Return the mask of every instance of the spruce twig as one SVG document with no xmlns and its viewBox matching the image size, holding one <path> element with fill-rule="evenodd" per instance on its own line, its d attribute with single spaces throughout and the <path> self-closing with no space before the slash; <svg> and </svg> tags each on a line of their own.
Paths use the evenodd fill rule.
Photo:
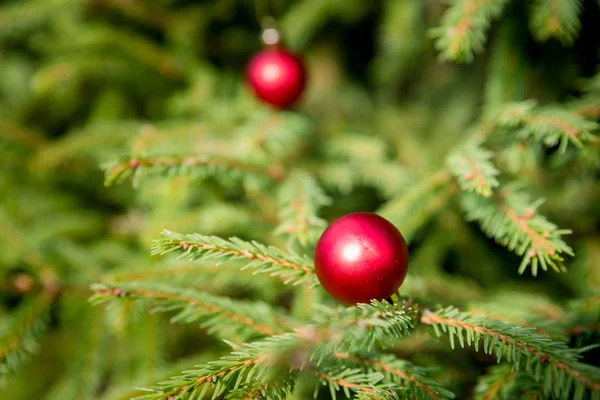
<svg viewBox="0 0 600 400">
<path fill-rule="evenodd" d="M 374 358 L 366 356 L 362 357 L 357 356 L 347 353 L 336 351 L 334 354 L 336 358 L 368 367 L 374 371 L 382 373 L 387 379 L 400 384 L 405 387 L 405 393 L 416 399 L 430 399 L 434 400 L 453 399 L 454 395 L 427 376 L 424 369 L 419 368 L 404 360 L 399 359 L 392 355 L 385 355 Z"/>
<path fill-rule="evenodd" d="M 168 231 L 163 231 L 164 238 L 155 240 L 152 249 L 152 255 L 161 255 L 176 251 L 185 251 L 180 257 L 184 257 L 194 260 L 216 260 L 219 264 L 231 260 L 247 262 L 242 269 L 254 269 L 256 273 L 268 273 L 272 276 L 280 276 L 285 278 L 285 283 L 290 283 L 296 285 L 304 283 L 315 286 L 317 282 L 312 262 L 307 258 L 291 252 L 288 254 L 274 247 L 266 246 L 256 242 L 246 242 L 236 238 L 226 240 L 216 237 L 197 234 L 180 234 Z"/>
<path fill-rule="evenodd" d="M 104 165 L 106 171 L 105 184 L 109 185 L 122 182 L 133 175 L 137 179 L 144 174 L 150 174 L 167 176 L 188 175 L 197 178 L 208 175 L 225 174 L 229 179 L 249 175 L 278 180 L 282 177 L 280 169 L 268 170 L 259 166 L 251 164 L 246 164 L 237 160 L 205 155 L 189 155 L 185 156 L 166 155 L 162 156 L 153 156 L 133 157 L 120 160 Z"/>
<path fill-rule="evenodd" d="M 538 107 L 535 101 L 530 100 L 507 105 L 492 115 L 490 119 L 483 125 L 488 127 L 477 136 L 486 136 L 491 139 L 491 132 L 495 133 L 494 137 L 498 136 L 521 140 L 533 140 L 549 147 L 559 145 L 562 152 L 566 151 L 567 145 L 571 143 L 580 149 L 586 143 L 592 142 L 597 140 L 593 133 L 599 126 L 596 122 L 588 120 L 574 112 L 568 111 L 557 105 Z"/>
<path fill-rule="evenodd" d="M 537 381 L 543 381 L 544 391 L 547 395 L 551 393 L 556 396 L 564 399 L 569 398 L 573 393 L 576 398 L 580 397 L 586 389 L 595 392 L 600 391 L 600 369 L 583 364 L 578 362 L 579 353 L 562 342 L 552 341 L 548 336 L 537 334 L 534 329 L 473 316 L 468 313 L 462 313 L 450 306 L 435 313 L 425 309 L 420 318 L 420 323 L 432 326 L 437 336 L 448 333 L 452 349 L 457 338 L 462 348 L 465 346 L 465 335 L 467 346 L 472 344 L 477 352 L 481 341 L 483 341 L 483 351 L 489 354 L 495 354 L 499 363 L 504 355 L 516 370 L 523 360 L 527 371 L 532 374 Z"/>
<path fill-rule="evenodd" d="M 454 0 L 442 19 L 442 25 L 431 32 L 436 39 L 436 47 L 440 52 L 441 59 L 463 62 L 471 62 L 475 54 L 482 52 L 486 39 L 486 32 L 489 28 L 492 20 L 500 16 L 508 0 Z"/>
<path fill-rule="evenodd" d="M 561 41 L 563 45 L 569 45 L 573 43 L 577 36 L 581 27 L 579 16 L 583 8 L 582 0 L 537 0 L 533 2 L 531 9 L 530 22 L 531 30 L 535 38 L 540 41 L 545 41 L 552 37 L 557 38 Z"/>
<path fill-rule="evenodd" d="M 468 146 L 467 148 L 452 153 L 449 157 L 447 163 L 451 171 L 458 181 L 462 189 L 468 191 L 472 191 L 485 197 L 491 196 L 493 189 L 499 185 L 497 177 L 501 172 L 495 167 L 491 161 L 493 153 L 485 149 L 474 146 Z"/>
<path fill-rule="evenodd" d="M 286 234 L 292 243 L 297 240 L 302 246 L 306 246 L 310 242 L 315 242 L 322 230 L 326 225 L 326 221 L 318 217 L 318 212 L 320 208 L 329 204 L 331 200 L 323 191 L 315 180 L 308 174 L 300 171 L 296 171 L 287 178 L 282 185 L 279 192 L 279 215 L 281 222 L 274 233 L 279 234 Z"/>
<path fill-rule="evenodd" d="M 224 338 L 230 338 L 234 335 L 244 339 L 259 335 L 273 335 L 283 333 L 284 329 L 282 325 L 287 326 L 286 317 L 265 303 L 258 302 L 252 303 L 248 302 L 236 301 L 226 297 L 207 294 L 190 289 L 173 287 L 169 285 L 153 283 L 122 283 L 118 284 L 99 284 L 92 286 L 96 294 L 90 299 L 95 305 L 119 299 L 131 299 L 151 303 L 153 311 L 177 311 L 176 315 L 171 318 L 171 322 L 199 323 L 203 328 L 207 328 L 210 333 L 215 333 Z"/>
<path fill-rule="evenodd" d="M 485 232 L 510 250 L 523 257 L 518 273 L 523 273 L 530 264 L 533 277 L 537 275 L 538 265 L 545 271 L 549 266 L 558 272 L 566 272 L 561 254 L 574 255 L 571 247 L 563 240 L 562 236 L 572 231 L 560 229 L 536 211 L 543 201 L 531 202 L 528 196 L 520 190 L 517 185 L 511 185 L 501 190 L 498 196 L 492 199 L 488 199 L 469 193 L 464 193 L 461 199 L 461 206 L 466 211 L 468 219 L 478 221 Z"/>
<path fill-rule="evenodd" d="M 478 381 L 475 391 L 475 400 L 493 400 L 501 398 L 500 396 L 500 392 L 513 382 L 517 371 L 513 370 L 510 365 L 504 364 L 499 365 L 490 368 L 487 374 L 483 375 Z"/>
<path fill-rule="evenodd" d="M 26 300 L 21 304 L 9 323 L 4 329 L 0 336 L 0 387 L 8 383 L 9 376 L 15 372 L 38 348 L 38 341 L 40 337 L 46 329 L 49 322 L 50 308 L 53 298 L 49 293 L 45 292 L 36 296 Z"/>
<path fill-rule="evenodd" d="M 324 374 L 337 378 L 328 362 L 336 351 L 348 351 L 353 348 L 367 349 L 376 343 L 383 346 L 389 345 L 397 338 L 408 334 L 411 324 L 410 314 L 415 312 L 402 303 L 395 304 L 374 301 L 369 305 L 363 304 L 358 307 L 350 307 L 337 310 L 320 308 L 320 322 L 316 325 L 299 326 L 293 333 L 271 336 L 259 341 L 240 346 L 230 343 L 234 350 L 230 355 L 203 365 L 151 388 L 146 389 L 152 393 L 138 398 L 156 400 L 179 396 L 183 399 L 202 397 L 212 385 L 213 396 L 228 393 L 248 384 L 261 385 L 277 385 L 278 383 L 273 377 L 271 368 L 282 363 L 296 372 L 305 368 L 312 361 L 315 375 Z M 381 388 L 375 386 L 366 392 L 378 394 Z M 351 386 L 357 391 L 366 391 L 364 386 Z M 333 383 L 336 390 L 347 386 Z M 357 380 L 365 377 L 357 374 Z M 369 379 L 370 384 L 377 383 Z"/>
</svg>

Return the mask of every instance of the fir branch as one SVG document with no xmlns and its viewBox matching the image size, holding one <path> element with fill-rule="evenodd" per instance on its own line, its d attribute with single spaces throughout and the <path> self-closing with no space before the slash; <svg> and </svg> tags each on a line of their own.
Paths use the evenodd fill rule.
<svg viewBox="0 0 600 400">
<path fill-rule="evenodd" d="M 534 37 L 539 41 L 545 41 L 552 37 L 559 39 L 563 45 L 571 45 L 577 37 L 581 26 L 579 15 L 583 8 L 582 0 L 536 0 L 532 3 L 530 18 L 530 27 Z"/>
<path fill-rule="evenodd" d="M 407 396 L 413 399 L 431 399 L 435 400 L 450 399 L 454 399 L 454 394 L 444 388 L 430 378 L 426 376 L 426 370 L 415 366 L 409 362 L 398 358 L 392 355 L 384 355 L 377 357 L 358 357 L 350 354 L 337 351 L 335 357 L 349 362 L 365 366 L 383 374 L 388 380 L 402 385 Z"/>
<path fill-rule="evenodd" d="M 135 183 L 143 175 L 149 174 L 167 176 L 190 175 L 195 178 L 199 178 L 209 175 L 226 175 L 230 180 L 248 175 L 267 177 L 274 179 L 281 178 L 278 174 L 272 173 L 255 165 L 247 164 L 231 159 L 221 158 L 215 156 L 201 155 L 197 156 L 190 155 L 186 156 L 152 156 L 127 158 L 110 163 L 103 166 L 106 172 L 105 185 L 111 185 L 115 183 L 120 183 L 133 175 Z"/>
<path fill-rule="evenodd" d="M 0 334 L 0 387 L 5 386 L 8 382 L 9 377 L 38 350 L 38 341 L 47 328 L 49 322 L 50 308 L 53 298 L 49 293 L 43 293 L 34 297 L 25 300 L 11 317 L 11 319 Z"/>
<path fill-rule="evenodd" d="M 37 29 L 47 23 L 55 14 L 63 12 L 77 10 L 80 2 L 77 0 L 28 0 L 5 4 L 0 10 L 1 21 L 0 28 L 0 40 L 8 38 L 20 38 Z"/>
<path fill-rule="evenodd" d="M 596 122 L 588 120 L 574 112 L 565 110 L 564 107 L 554 106 L 536 107 L 536 102 L 531 100 L 508 105 L 493 115 L 485 132 L 489 136 L 493 132 L 502 136 L 522 140 L 533 140 L 550 147 L 560 145 L 561 151 L 565 151 L 570 142 L 580 149 L 586 143 L 598 140 L 592 132 L 600 127 Z"/>
<path fill-rule="evenodd" d="M 317 325 L 300 328 L 298 331 L 301 336 L 312 339 L 327 337 L 327 341 L 334 351 L 347 351 L 358 348 L 368 351 L 376 345 L 384 348 L 392 345 L 396 340 L 409 334 L 413 327 L 413 319 L 415 315 L 415 311 L 410 304 L 402 302 L 392 303 L 385 301 L 372 300 L 370 304 L 361 304 L 351 307 L 335 309 L 318 305 L 314 319 Z M 343 336 L 339 334 L 343 331 Z"/>
<path fill-rule="evenodd" d="M 574 301 L 570 304 L 566 313 L 566 317 L 561 320 L 560 326 L 565 329 L 565 333 L 570 336 L 580 337 L 578 339 L 599 335 L 600 331 L 600 293 Z"/>
<path fill-rule="evenodd" d="M 246 261 L 245 266 L 241 269 L 255 269 L 255 273 L 268 273 L 272 276 L 279 276 L 285 278 L 284 283 L 317 285 L 317 281 L 312 263 L 308 258 L 292 253 L 288 254 L 274 247 L 266 246 L 256 242 L 246 242 L 236 238 L 226 240 L 216 237 L 197 234 L 180 234 L 168 231 L 162 231 L 165 238 L 155 240 L 152 249 L 152 255 L 161 255 L 176 251 L 185 251 L 180 257 L 184 257 L 194 260 L 218 260 L 219 264 L 232 260 Z"/>
<path fill-rule="evenodd" d="M 73 331 L 75 339 L 69 346 L 73 351 L 69 353 L 66 372 L 57 383 L 47 390 L 44 399 L 51 400 L 78 399 L 91 399 L 97 397 L 98 391 L 104 381 L 109 355 L 109 330 L 107 329 L 105 316 L 98 310 L 89 310 L 85 299 L 78 298 L 76 299 L 72 296 L 62 296 L 60 300 L 63 311 L 66 315 L 62 315 L 61 322 L 67 324 Z"/>
<path fill-rule="evenodd" d="M 486 35 L 492 20 L 500 16 L 508 0 L 453 0 L 449 8 L 443 16 L 441 26 L 432 30 L 432 34 L 436 40 L 436 47 L 441 53 L 441 59 L 463 62 L 472 62 L 474 54 L 482 52 L 486 41 Z"/>
<path fill-rule="evenodd" d="M 209 294 L 189 289 L 154 283 L 136 283 L 98 284 L 91 286 L 95 293 L 90 300 L 94 305 L 124 299 L 133 299 L 151 303 L 153 311 L 178 312 L 171 318 L 171 322 L 198 323 L 210 333 L 225 338 L 229 338 L 233 336 L 244 339 L 259 335 L 272 335 L 283 332 L 282 324 L 286 319 L 283 314 L 278 313 L 265 303 L 260 302 L 252 303 Z"/>
<path fill-rule="evenodd" d="M 38 248 L 31 246 L 26 235 L 23 233 L 24 231 L 23 227 L 19 226 L 15 220 L 5 211 L 3 207 L 0 207 L 0 238 L 22 252 L 22 256 L 24 260 L 35 274 L 42 276 L 45 271 L 53 271 L 53 269 L 46 261 L 43 255 L 40 253 Z M 49 274 L 45 273 L 47 277 Z"/>
<path fill-rule="evenodd" d="M 510 365 L 502 364 L 490 368 L 488 373 L 479 377 L 475 390 L 475 400 L 497 400 L 501 398 L 500 394 L 502 390 L 512 383 L 517 372 L 510 367 Z"/>
<path fill-rule="evenodd" d="M 233 266 L 226 268 L 222 265 L 201 265 L 187 260 L 183 262 L 167 263 L 162 262 L 151 266 L 122 267 L 111 271 L 103 276 L 102 281 L 115 283 L 132 281 L 141 282 L 160 282 L 172 284 L 179 286 L 192 287 L 211 293 L 217 293 L 232 287 L 241 287 L 254 293 L 259 293 L 263 300 L 277 295 L 282 290 L 282 286 L 269 279 L 265 280 L 256 278 L 252 271 L 248 270 L 240 271 L 239 267 Z"/>
<path fill-rule="evenodd" d="M 18 145 L 18 146 L 33 150 L 37 149 L 48 144 L 45 138 L 39 133 L 24 126 L 10 121 L 0 121 L 0 147 L 4 141 Z"/>
<path fill-rule="evenodd" d="M 545 272 L 550 265 L 558 273 L 566 271 L 561 254 L 574 255 L 571 247 L 567 245 L 562 236 L 572 231 L 560 229 L 537 212 L 538 207 L 543 203 L 539 200 L 532 203 L 527 195 L 519 190 L 516 184 L 503 189 L 498 196 L 489 199 L 467 193 L 462 196 L 461 205 L 466 212 L 468 220 L 475 220 L 479 222 L 483 231 L 498 242 L 523 258 L 518 272 L 522 274 L 530 264 L 532 275 L 536 277 L 539 265 Z"/>
<path fill-rule="evenodd" d="M 298 337 L 292 333 L 278 336 L 269 337 L 261 341 L 239 346 L 230 343 L 234 350 L 231 354 L 220 359 L 198 366 L 193 370 L 184 371 L 183 375 L 173 377 L 166 381 L 162 382 L 156 386 L 144 390 L 150 393 L 135 398 L 139 400 L 171 400 L 175 398 L 183 400 L 203 398 L 208 391 L 212 389 L 212 398 L 231 392 L 245 385 L 252 384 L 257 385 L 262 383 L 269 385 L 271 368 L 277 360 L 281 353 L 289 351 L 298 345 Z"/>
<path fill-rule="evenodd" d="M 97 24 L 89 24 L 82 36 L 71 38 L 67 41 L 49 44 L 50 50 L 62 56 L 67 53 L 75 53 L 84 51 L 88 54 L 116 54 L 124 59 L 129 59 L 151 68 L 165 78 L 176 80 L 182 76 L 182 69 L 177 59 L 151 41 L 132 31 L 117 28 L 113 25 Z"/>
<path fill-rule="evenodd" d="M 595 120 L 600 119 L 600 105 L 598 99 L 594 98 L 591 96 L 586 96 L 582 98 L 568 103 L 569 107 L 571 111 L 580 116 L 588 119 Z"/>
<path fill-rule="evenodd" d="M 238 389 L 228 392 L 226 398 L 229 400 L 250 400 L 254 399 L 259 400 L 265 399 L 282 400 L 286 400 L 289 393 L 292 393 L 294 386 L 294 375 L 287 375 L 277 382 L 271 382 L 268 384 L 252 384 L 252 383 L 245 385 Z"/>
<path fill-rule="evenodd" d="M 565 315 L 564 310 L 542 296 L 536 296 L 529 293 L 520 293 L 513 290 L 505 293 L 500 293 L 487 301 L 479 303 L 471 303 L 468 308 L 468 312 L 475 316 L 479 315 L 488 319 L 500 320 L 507 323 L 520 325 L 528 327 L 533 327 L 537 333 L 549 336 L 555 340 L 567 341 L 568 337 L 565 336 L 564 329 L 560 326 L 560 322 L 565 320 Z"/>
<path fill-rule="evenodd" d="M 274 378 L 272 367 L 278 366 L 278 370 L 286 369 L 282 365 L 286 366 L 290 371 L 301 370 L 312 360 L 316 360 L 314 373 L 328 373 L 328 366 L 323 361 L 332 357 L 336 351 L 347 351 L 354 348 L 369 348 L 375 343 L 384 346 L 390 346 L 396 337 L 407 335 L 412 325 L 408 312 L 415 312 L 404 304 L 395 304 L 374 301 L 369 305 L 363 304 L 359 306 L 339 309 L 320 308 L 317 312 L 319 316 L 317 325 L 308 325 L 297 328 L 295 332 L 269 337 L 262 340 L 241 346 L 230 343 L 234 349 L 230 355 L 203 365 L 151 388 L 147 389 L 151 393 L 138 399 L 168 400 L 170 395 L 180 399 L 201 398 L 212 384 L 213 398 L 248 385 L 281 385 L 281 379 L 289 378 L 290 373 L 282 377 Z M 364 391 L 364 387 L 356 388 Z"/>
<path fill-rule="evenodd" d="M 312 126 L 310 120 L 296 113 L 281 111 L 275 112 L 266 110 L 255 112 L 249 120 L 237 130 L 233 138 L 235 145 L 241 152 L 240 157 L 253 157 L 258 150 L 262 150 L 267 159 L 288 159 L 297 155 L 301 149 L 306 143 L 307 136 L 311 130 Z"/>
<path fill-rule="evenodd" d="M 434 313 L 425 309 L 420 318 L 420 323 L 432 326 L 438 337 L 445 333 L 449 335 L 451 347 L 454 348 L 455 338 L 459 341 L 461 347 L 465 347 L 465 335 L 467 346 L 473 344 L 475 350 L 479 351 L 479 344 L 482 340 L 484 353 L 495 354 L 498 363 L 502 360 L 503 354 L 514 368 L 518 369 L 523 357 L 525 361 L 526 371 L 532 373 L 536 381 L 543 380 L 545 395 L 551 394 L 564 399 L 569 398 L 571 392 L 580 393 L 586 389 L 592 391 L 600 391 L 600 369 L 577 362 L 579 354 L 577 350 L 571 349 L 563 342 L 552 341 L 548 336 L 537 334 L 533 328 L 486 319 L 461 312 L 451 306 Z"/>
<path fill-rule="evenodd" d="M 390 161 L 360 160 L 362 161 L 333 162 L 329 162 L 319 166 L 316 173 L 325 186 L 339 191 L 344 194 L 349 194 L 355 187 L 363 185 L 375 187 L 386 199 L 390 199 L 405 191 L 406 187 L 413 183 L 413 179 L 405 168 L 396 162 Z"/>
<path fill-rule="evenodd" d="M 438 191 L 440 187 L 444 187 L 451 179 L 451 175 L 444 168 L 438 171 L 429 175 L 410 188 L 403 194 L 391 199 L 380 208 L 377 213 L 393 221 L 397 221 L 401 220 L 411 213 L 415 207 L 421 207 L 424 201 Z"/>
<path fill-rule="evenodd" d="M 447 163 L 450 170 L 456 177 L 463 190 L 472 191 L 485 197 L 491 196 L 493 189 L 499 185 L 497 178 L 500 172 L 491 161 L 493 153 L 480 147 L 470 146 L 466 148 L 452 153 L 449 157 Z"/>
<path fill-rule="evenodd" d="M 482 288 L 473 281 L 449 274 L 413 274 L 409 272 L 402 285 L 402 293 L 412 299 L 428 299 L 435 298 L 451 302 L 454 304 L 471 300 L 481 297 L 483 293 Z"/>
<path fill-rule="evenodd" d="M 279 193 L 279 204 L 280 206 L 279 215 L 281 222 L 274 233 L 279 234 L 286 234 L 292 242 L 296 240 L 303 246 L 315 241 L 326 225 L 326 221 L 318 217 L 318 212 L 321 207 L 330 204 L 331 200 L 323 191 L 315 180 L 309 174 L 302 172 L 297 172 L 291 174 L 284 182 L 281 187 Z"/>
<path fill-rule="evenodd" d="M 550 398 L 554 399 L 555 397 L 550 397 L 544 394 L 544 388 L 542 384 L 538 382 L 529 374 L 518 371 L 512 379 L 512 383 L 506 386 L 502 392 L 503 396 L 502 398 L 511 399 L 536 400 L 542 400 Z M 576 393 L 567 400 L 583 400 L 583 395 Z M 592 392 L 593 399 L 596 392 Z"/>
<path fill-rule="evenodd" d="M 486 69 L 486 80 L 484 94 L 485 103 L 484 108 L 484 113 L 488 113 L 508 103 L 523 100 L 526 96 L 530 71 L 528 61 L 526 44 L 522 39 L 524 32 L 517 18 L 507 16 L 502 19 L 498 30 L 494 35 L 492 46 Z"/>
<path fill-rule="evenodd" d="M 37 70 L 31 81 L 32 90 L 39 96 L 45 96 L 53 92 L 59 93 L 67 88 L 72 89 L 77 88 L 88 82 L 100 82 L 106 85 L 119 85 L 143 94 L 154 94 L 165 90 L 169 81 L 152 68 L 132 62 L 123 58 L 106 54 L 98 54 L 74 53 L 63 57 Z"/>
<path fill-rule="evenodd" d="M 130 19 L 142 24 L 151 26 L 160 30 L 164 30 L 168 27 L 169 23 L 176 23 L 177 21 L 174 14 L 164 7 L 161 7 L 159 3 L 136 2 L 138 1 L 125 2 L 118 0 L 96 0 L 97 3 L 104 8 L 111 9 L 120 13 Z M 190 10 L 184 10 L 188 12 Z"/>
<path fill-rule="evenodd" d="M 345 133 L 342 135 L 337 135 L 327 140 L 322 149 L 327 157 L 339 161 L 360 161 L 358 162 L 372 161 L 379 162 L 387 158 L 388 147 L 388 143 L 376 136 L 354 133 Z"/>
<path fill-rule="evenodd" d="M 317 374 L 322 383 L 328 387 L 331 395 L 331 399 L 337 399 L 336 392 L 342 390 L 347 397 L 351 397 L 351 392 L 357 392 L 357 398 L 362 399 L 376 400 L 399 399 L 397 393 L 384 385 L 377 385 L 383 378 L 382 373 L 371 373 L 365 374 L 359 369 L 338 368 L 340 369 L 327 373 L 321 372 Z"/>
</svg>

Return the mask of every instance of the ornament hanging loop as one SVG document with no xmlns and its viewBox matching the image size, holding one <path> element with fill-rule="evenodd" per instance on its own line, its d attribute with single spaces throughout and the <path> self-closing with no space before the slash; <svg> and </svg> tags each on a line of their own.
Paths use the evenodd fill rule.
<svg viewBox="0 0 600 400">
<path fill-rule="evenodd" d="M 268 46 L 271 46 L 276 45 L 280 42 L 281 38 L 280 32 L 275 28 L 274 23 L 272 27 L 268 27 L 267 25 L 263 25 L 263 29 L 261 35 L 261 39 L 264 44 Z"/>
<path fill-rule="evenodd" d="M 261 27 L 261 40 L 265 45 L 270 46 L 277 45 L 281 40 L 281 35 L 276 26 L 276 20 L 273 16 L 274 7 L 270 7 L 269 0 L 255 0 L 256 10 L 259 23 Z"/>
</svg>

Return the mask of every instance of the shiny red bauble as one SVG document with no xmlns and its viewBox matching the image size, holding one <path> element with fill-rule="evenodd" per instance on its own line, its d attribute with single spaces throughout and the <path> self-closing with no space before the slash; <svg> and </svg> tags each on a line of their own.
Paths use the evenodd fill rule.
<svg viewBox="0 0 600 400">
<path fill-rule="evenodd" d="M 278 46 L 270 46 L 254 56 L 250 61 L 247 67 L 246 74 L 246 78 L 250 86 L 258 98 L 278 108 L 287 108 L 294 104 L 300 97 L 303 92 L 306 80 L 306 73 L 303 62 L 295 55 L 285 50 Z"/>
<path fill-rule="evenodd" d="M 318 241 L 314 256 L 315 268 L 319 281 L 327 292 L 339 301 L 348 304 L 367 303 L 372 299 L 386 299 L 396 292 L 406 277 L 408 266 L 408 250 L 405 240 L 397 228 L 387 220 L 375 214 L 362 212 L 347 215 L 338 219 L 328 226 Z"/>
</svg>

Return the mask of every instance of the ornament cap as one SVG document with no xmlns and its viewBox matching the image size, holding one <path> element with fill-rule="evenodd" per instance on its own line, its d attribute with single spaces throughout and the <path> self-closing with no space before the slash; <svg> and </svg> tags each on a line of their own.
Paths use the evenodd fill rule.
<svg viewBox="0 0 600 400">
<path fill-rule="evenodd" d="M 267 28 L 262 32 L 261 37 L 263 43 L 267 46 L 273 46 L 279 44 L 281 40 L 281 36 L 279 31 L 277 29 L 273 28 Z"/>
</svg>

